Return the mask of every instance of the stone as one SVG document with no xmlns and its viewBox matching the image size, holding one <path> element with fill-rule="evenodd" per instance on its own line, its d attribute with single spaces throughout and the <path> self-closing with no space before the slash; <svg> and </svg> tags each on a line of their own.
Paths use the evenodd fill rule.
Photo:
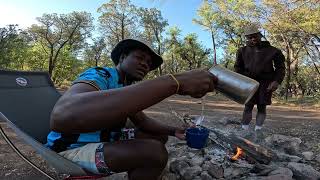
<svg viewBox="0 0 320 180">
<path fill-rule="evenodd" d="M 224 157 L 222 156 L 211 156 L 211 158 L 210 162 L 214 164 L 219 164 L 224 162 L 225 160 L 225 155 Z"/>
<path fill-rule="evenodd" d="M 291 178 L 292 178 L 293 174 L 293 173 L 289 168 L 279 167 L 279 168 L 273 171 L 272 171 L 268 174 L 269 176 L 272 175 L 282 175 L 287 176 Z"/>
<path fill-rule="evenodd" d="M 302 142 L 300 138 L 299 138 L 288 136 L 278 134 L 274 134 L 266 138 L 265 139 L 265 140 L 267 144 L 268 145 L 284 152 L 291 155 L 297 155 L 299 152 L 301 142 Z"/>
<path fill-rule="evenodd" d="M 282 175 L 276 174 L 278 175 L 263 176 L 250 177 L 246 177 L 245 180 L 293 180 L 293 179 L 287 176 L 283 175 Z"/>
<path fill-rule="evenodd" d="M 202 149 L 202 153 L 205 155 L 209 154 L 209 149 L 206 147 Z"/>
<path fill-rule="evenodd" d="M 266 177 L 260 180 L 293 180 L 293 178 L 292 177 L 280 174 L 275 174 L 277 175 L 271 175 Z"/>
<path fill-rule="evenodd" d="M 316 156 L 315 161 L 318 161 L 316 162 L 320 163 L 320 154 Z"/>
<path fill-rule="evenodd" d="M 188 153 L 187 153 L 186 157 L 190 159 L 194 157 L 195 155 L 195 154 L 190 152 Z"/>
<path fill-rule="evenodd" d="M 279 168 L 273 165 L 267 165 L 256 163 L 252 169 L 249 171 L 252 173 L 254 173 L 260 176 L 263 175 L 261 176 L 266 176 L 272 171 L 277 170 L 275 169 Z"/>
<path fill-rule="evenodd" d="M 200 176 L 201 178 L 201 180 L 213 180 L 213 178 L 209 175 L 207 171 L 203 171 Z"/>
<path fill-rule="evenodd" d="M 305 160 L 309 160 L 309 161 L 313 159 L 314 153 L 310 151 L 306 151 L 308 152 L 303 152 L 302 154 Z"/>
<path fill-rule="evenodd" d="M 192 158 L 190 162 L 189 160 L 191 166 L 200 166 L 204 163 L 204 159 L 205 158 L 196 156 Z"/>
<path fill-rule="evenodd" d="M 169 174 L 164 174 L 166 175 L 162 176 L 161 180 L 177 180 L 177 178 L 175 174 L 173 173 L 167 173 Z"/>
<path fill-rule="evenodd" d="M 297 156 L 291 155 L 284 153 L 278 153 L 277 155 L 278 161 L 294 162 L 299 162 L 303 159 L 302 158 Z"/>
<path fill-rule="evenodd" d="M 236 177 L 242 174 L 246 173 L 244 169 L 238 168 L 227 168 L 225 169 L 224 170 L 224 177 L 227 179 L 234 179 L 234 177 Z M 209 173 L 210 175 L 210 172 Z"/>
<path fill-rule="evenodd" d="M 170 157 L 179 157 L 179 154 L 181 154 L 181 151 L 178 149 L 172 146 L 171 147 L 167 147 L 168 155 Z"/>
<path fill-rule="evenodd" d="M 180 156 L 176 158 L 178 159 L 176 160 L 180 160 L 180 161 L 188 159 L 187 156 Z"/>
<path fill-rule="evenodd" d="M 189 165 L 186 161 L 182 160 L 176 160 L 170 163 L 170 171 L 175 173 L 179 173 L 181 176 L 180 172 L 189 167 Z"/>
<path fill-rule="evenodd" d="M 191 180 L 202 180 L 200 176 L 196 176 L 197 177 L 193 177 L 195 178 Z"/>
<path fill-rule="evenodd" d="M 205 164 L 202 165 L 202 170 L 204 171 L 208 171 L 210 167 L 210 165 L 211 163 L 207 161 L 203 163 Z"/>
<path fill-rule="evenodd" d="M 240 168 L 252 169 L 254 166 L 254 165 L 247 163 L 245 162 L 247 161 L 244 161 L 240 163 L 235 163 L 231 166 L 235 167 Z M 239 159 L 238 162 L 242 160 L 240 159 Z"/>
<path fill-rule="evenodd" d="M 312 166 L 306 164 L 300 163 L 291 162 L 288 164 L 288 168 L 290 168 L 292 170 L 293 174 L 293 178 L 297 180 L 307 180 L 305 179 L 315 180 L 320 179 L 320 172 L 316 171 Z"/>
<path fill-rule="evenodd" d="M 186 168 L 184 172 L 182 173 L 184 174 L 181 174 L 184 180 L 192 180 L 197 176 L 201 174 L 202 170 L 203 169 L 199 166 L 192 166 L 194 167 L 190 167 Z"/>
<path fill-rule="evenodd" d="M 219 121 L 218 119 L 218 123 L 219 123 L 225 126 L 226 125 L 229 123 L 229 118 L 225 117 L 221 118 Z"/>
<path fill-rule="evenodd" d="M 212 158 L 210 155 L 206 154 L 204 157 L 204 161 L 210 161 Z"/>
<path fill-rule="evenodd" d="M 253 176 L 249 176 L 251 177 L 246 177 L 245 180 L 264 180 L 265 177 Z"/>
<path fill-rule="evenodd" d="M 209 163 L 208 162 L 208 167 L 209 165 L 207 172 L 208 170 L 209 175 L 210 175 L 215 178 L 222 178 L 224 175 L 224 170 L 222 166 L 220 165 Z"/>
</svg>

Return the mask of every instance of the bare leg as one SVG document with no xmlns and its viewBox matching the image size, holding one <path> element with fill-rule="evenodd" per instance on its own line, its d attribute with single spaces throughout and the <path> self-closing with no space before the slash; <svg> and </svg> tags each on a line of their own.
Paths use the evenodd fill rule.
<svg viewBox="0 0 320 180">
<path fill-rule="evenodd" d="M 143 131 L 140 129 L 136 129 L 135 134 L 135 138 L 140 139 L 153 139 L 158 140 L 164 144 L 168 141 L 168 136 L 166 135 L 153 134 Z M 126 127 L 131 128 L 136 128 L 136 127 L 131 120 L 128 119 L 126 125 Z"/>
<path fill-rule="evenodd" d="M 116 172 L 123 172 L 127 171 L 129 175 L 129 180 L 156 180 L 161 174 L 163 170 L 166 166 L 168 158 L 168 154 L 164 144 L 157 140 L 149 139 L 135 139 L 133 140 L 124 141 L 120 141 L 110 144 L 106 143 L 104 147 L 104 154 L 106 163 L 110 170 Z"/>
<path fill-rule="evenodd" d="M 265 120 L 266 116 L 266 105 L 257 105 L 258 112 L 256 118 L 256 125 L 261 127 L 263 124 Z"/>
<path fill-rule="evenodd" d="M 140 139 L 152 139 L 157 140 L 163 143 L 163 144 L 167 144 L 166 143 L 168 140 L 168 136 L 166 135 L 151 134 L 140 130 L 137 130 L 135 133 L 135 138 Z"/>
<path fill-rule="evenodd" d="M 254 105 L 245 105 L 245 107 L 243 113 L 242 121 L 242 125 L 249 125 L 250 121 L 251 123 L 252 117 L 252 112 Z"/>
</svg>

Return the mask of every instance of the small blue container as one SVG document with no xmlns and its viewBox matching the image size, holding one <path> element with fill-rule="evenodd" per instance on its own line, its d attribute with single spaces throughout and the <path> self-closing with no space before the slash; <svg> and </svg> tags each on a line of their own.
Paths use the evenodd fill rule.
<svg viewBox="0 0 320 180">
<path fill-rule="evenodd" d="M 203 127 L 199 128 L 188 128 L 186 131 L 186 137 L 187 145 L 192 148 L 200 149 L 204 147 L 205 147 L 206 144 L 208 139 L 209 134 L 209 130 L 206 128 Z"/>
</svg>

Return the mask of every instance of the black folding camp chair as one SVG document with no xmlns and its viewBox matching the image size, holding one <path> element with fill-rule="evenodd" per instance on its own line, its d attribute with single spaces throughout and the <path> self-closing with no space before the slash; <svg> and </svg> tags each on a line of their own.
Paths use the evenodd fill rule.
<svg viewBox="0 0 320 180">
<path fill-rule="evenodd" d="M 86 177 L 90 179 L 99 178 L 102 176 L 89 175 L 79 166 L 42 145 L 46 142 L 47 135 L 49 132 L 49 124 L 50 114 L 56 102 L 61 95 L 55 88 L 48 74 L 44 72 L 32 72 L 10 71 L 0 70 L 0 121 L 6 121 L 9 126 L 24 140 L 34 148 L 58 173 L 71 175 L 69 178 L 82 176 L 82 178 Z M 1 133 L 12 148 L 31 165 L 35 165 L 33 163 L 24 158 L 23 154 L 19 154 L 20 152 L 11 142 L 0 126 Z M 36 169 L 51 179 L 51 177 L 39 169 Z"/>
</svg>

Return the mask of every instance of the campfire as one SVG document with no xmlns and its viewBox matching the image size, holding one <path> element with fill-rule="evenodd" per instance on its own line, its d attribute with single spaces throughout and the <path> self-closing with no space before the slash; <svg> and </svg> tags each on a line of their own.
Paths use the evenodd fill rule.
<svg viewBox="0 0 320 180">
<path fill-rule="evenodd" d="M 235 161 L 239 159 L 239 157 L 240 159 L 243 154 L 243 150 L 239 147 L 237 147 L 236 150 L 236 154 L 235 155 L 231 157 L 231 160 Z"/>
<path fill-rule="evenodd" d="M 297 163 L 299 160 L 297 156 L 283 155 L 276 151 L 269 149 L 269 147 L 257 144 L 249 140 L 233 134 L 228 134 L 217 129 L 212 129 L 210 130 L 216 134 L 209 138 L 210 140 L 207 146 L 200 150 L 191 148 L 181 142 L 168 147 L 170 158 L 167 177 L 176 177 L 172 179 L 184 180 L 199 179 L 246 179 L 255 178 L 259 179 L 259 177 L 269 179 L 292 179 L 295 173 L 304 177 L 300 179 L 316 179 L 320 177 L 320 173 L 315 170 L 309 165 L 301 163 Z"/>
<path fill-rule="evenodd" d="M 241 137 L 234 134 L 226 134 L 223 132 L 217 129 L 211 128 L 211 131 L 215 133 L 216 134 L 218 138 L 213 142 L 218 143 L 225 149 L 225 150 L 233 153 L 235 148 L 236 152 L 230 159 L 232 161 L 236 161 L 240 158 L 245 155 L 245 159 L 253 163 L 269 164 L 272 159 L 276 158 L 276 154 L 271 150 L 268 148 L 264 147 L 249 140 Z M 227 144 L 228 145 L 223 145 L 223 144 Z"/>
<path fill-rule="evenodd" d="M 292 154 L 287 154 L 287 150 L 291 150 L 290 152 L 298 152 L 297 144 L 301 143 L 300 139 L 292 137 L 286 137 L 282 135 L 275 134 L 264 139 L 262 144 L 255 143 L 252 139 L 243 138 L 241 134 L 237 133 L 237 129 L 231 129 L 225 128 L 226 124 L 222 123 L 223 126 L 215 125 L 206 128 L 210 130 L 209 142 L 206 147 L 200 150 L 191 148 L 184 143 L 179 141 L 168 146 L 169 158 L 169 168 L 166 174 L 167 179 L 189 180 L 194 179 L 248 179 L 253 178 L 282 179 L 291 179 L 294 177 L 302 177 L 299 179 L 320 179 L 320 172 L 316 171 L 313 167 L 305 163 L 302 158 Z M 186 116 L 181 116 L 182 122 L 190 121 L 193 119 Z M 297 151 L 292 151 L 292 148 Z"/>
</svg>

